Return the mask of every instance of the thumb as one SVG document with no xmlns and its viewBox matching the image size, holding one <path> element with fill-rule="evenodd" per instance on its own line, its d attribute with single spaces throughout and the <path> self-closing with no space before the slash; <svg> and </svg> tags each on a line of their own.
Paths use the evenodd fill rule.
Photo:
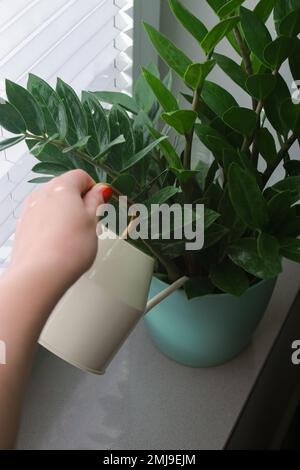
<svg viewBox="0 0 300 470">
<path fill-rule="evenodd" d="M 111 197 L 113 192 L 111 187 L 108 185 L 99 183 L 101 184 L 97 184 L 84 195 L 83 201 L 87 211 L 92 217 L 96 217 L 96 211 L 99 205 L 108 202 Z"/>
</svg>

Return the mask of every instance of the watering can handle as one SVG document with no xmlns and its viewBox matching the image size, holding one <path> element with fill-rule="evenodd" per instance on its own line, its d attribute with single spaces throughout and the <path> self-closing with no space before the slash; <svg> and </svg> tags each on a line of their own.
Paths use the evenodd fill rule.
<svg viewBox="0 0 300 470">
<path fill-rule="evenodd" d="M 172 284 L 165 289 L 154 297 L 148 302 L 146 307 L 145 314 L 146 314 L 153 308 L 162 301 L 175 291 L 184 285 L 189 279 L 189 277 L 185 276 L 183 276 L 177 280 Z"/>
</svg>

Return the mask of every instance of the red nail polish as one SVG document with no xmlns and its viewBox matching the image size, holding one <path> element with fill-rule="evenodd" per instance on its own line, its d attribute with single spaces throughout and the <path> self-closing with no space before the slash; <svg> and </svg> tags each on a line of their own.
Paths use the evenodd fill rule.
<svg viewBox="0 0 300 470">
<path fill-rule="evenodd" d="M 112 196 L 113 192 L 112 188 L 110 186 L 106 186 L 102 189 L 102 193 L 103 199 L 105 203 L 109 201 Z"/>
</svg>

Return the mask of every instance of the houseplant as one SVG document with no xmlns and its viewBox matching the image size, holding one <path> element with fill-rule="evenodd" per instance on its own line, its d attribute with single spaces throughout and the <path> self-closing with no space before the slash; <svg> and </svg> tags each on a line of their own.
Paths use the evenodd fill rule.
<svg viewBox="0 0 300 470">
<path fill-rule="evenodd" d="M 164 78 L 160 77 L 158 69 L 151 64 L 143 70 L 135 85 L 133 97 L 117 92 L 83 92 L 81 102 L 69 85 L 58 79 L 56 91 L 39 78 L 30 74 L 26 90 L 11 81 L 6 81 L 7 101 L 0 106 L 0 125 L 15 135 L 0 143 L 0 151 L 25 140 L 31 153 L 40 161 L 32 171 L 46 175 L 32 181 L 43 182 L 73 168 L 84 168 L 96 181 L 105 180 L 131 201 L 147 203 L 190 203 L 201 202 L 205 204 L 205 246 L 199 252 L 186 252 L 184 240 L 154 240 L 147 244 L 136 242 L 141 249 L 150 250 L 157 260 L 156 273 L 160 280 L 153 281 L 153 292 L 158 291 L 158 284 L 172 281 L 185 273 L 191 278 L 184 286 L 189 302 L 181 291 L 165 303 L 165 310 L 153 311 L 147 318 L 148 327 L 156 343 L 167 355 L 190 365 L 212 365 L 227 359 L 240 351 L 247 343 L 268 302 L 277 276 L 282 271 L 282 257 L 300 262 L 300 204 L 300 163 L 290 157 L 290 148 L 300 141 L 300 105 L 293 102 L 289 86 L 280 73 L 283 63 L 288 64 L 294 80 L 300 79 L 300 41 L 297 36 L 300 31 L 300 0 L 260 0 L 252 11 L 242 6 L 243 0 L 206 0 L 216 13 L 216 25 L 210 30 L 177 0 L 168 0 L 174 15 L 199 44 L 206 57 L 204 61 L 195 64 L 166 37 L 149 25 L 144 24 L 150 40 L 170 70 Z M 207 78 L 215 67 L 219 67 L 249 95 L 249 108 L 241 107 L 229 92 Z M 210 165 L 193 155 L 194 140 L 198 138 L 214 158 Z M 218 44 L 227 39 L 240 58 L 238 62 L 218 53 Z M 171 94 L 172 70 L 182 79 L 184 87 L 180 99 Z M 283 165 L 283 178 L 274 185 L 269 182 L 278 165 Z M 265 23 L 271 17 L 275 21 L 276 37 L 272 37 Z M 114 105 L 109 111 L 102 108 L 100 102 Z M 172 313 L 180 303 L 180 309 L 175 322 Z M 196 350 L 199 343 L 205 343 L 206 350 Z"/>
</svg>

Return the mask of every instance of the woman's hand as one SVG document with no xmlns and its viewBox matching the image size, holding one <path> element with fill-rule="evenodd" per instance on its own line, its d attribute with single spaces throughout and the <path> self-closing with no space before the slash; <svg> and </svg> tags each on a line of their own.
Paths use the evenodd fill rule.
<svg viewBox="0 0 300 470">
<path fill-rule="evenodd" d="M 25 270 L 29 273 L 33 270 L 49 276 L 53 276 L 53 280 L 60 281 L 66 288 L 70 285 L 91 266 L 95 257 L 97 248 L 96 225 L 96 209 L 102 203 L 107 201 L 113 192 L 109 186 L 101 184 L 96 185 L 94 181 L 88 174 L 81 170 L 74 170 L 56 178 L 31 194 L 25 202 L 25 207 L 17 226 L 10 270 Z"/>
</svg>

